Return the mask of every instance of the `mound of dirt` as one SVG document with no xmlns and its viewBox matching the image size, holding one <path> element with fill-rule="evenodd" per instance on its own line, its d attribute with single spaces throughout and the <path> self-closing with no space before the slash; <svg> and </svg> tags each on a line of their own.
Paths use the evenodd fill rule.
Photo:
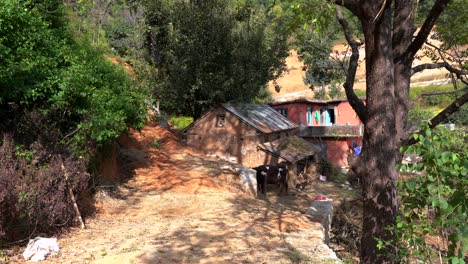
<svg viewBox="0 0 468 264">
<path fill-rule="evenodd" d="M 210 175 L 205 165 L 209 165 L 210 161 L 199 158 L 197 152 L 184 146 L 175 135 L 158 125 L 146 126 L 140 131 L 130 130 L 130 136 L 121 141 L 122 151 L 133 157 L 137 157 L 138 161 L 133 161 L 133 166 L 135 176 L 130 180 L 132 184 L 143 190 L 157 190 L 161 191 L 172 190 L 190 193 L 196 193 L 206 191 L 210 189 L 224 189 L 215 179 L 223 174 L 221 170 L 217 175 Z"/>
</svg>

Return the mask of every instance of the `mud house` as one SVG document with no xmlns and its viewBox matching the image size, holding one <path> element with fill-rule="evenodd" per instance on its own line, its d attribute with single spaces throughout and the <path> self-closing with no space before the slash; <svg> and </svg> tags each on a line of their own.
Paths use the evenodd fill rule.
<svg viewBox="0 0 468 264">
<path fill-rule="evenodd" d="M 265 164 L 276 164 L 280 162 L 285 161 L 292 164 L 310 157 L 316 152 L 316 148 L 303 140 L 294 136 L 299 132 L 299 127 L 295 124 L 269 106 L 264 104 L 222 104 L 206 112 L 183 131 L 184 137 L 188 146 L 192 147 L 208 155 L 215 155 L 233 161 L 237 162 L 247 167 L 253 167 Z M 297 139 L 305 144 L 302 145 L 297 143 Z M 287 143 L 291 141 L 296 142 L 293 144 Z M 300 150 L 294 149 L 301 146 Z"/>
<path fill-rule="evenodd" d="M 288 100 L 276 101 L 269 104 L 280 113 L 299 126 L 299 131 L 298 136 L 308 141 L 313 143 L 322 150 L 322 155 L 335 165 L 340 166 L 344 166 L 348 165 L 347 159 L 349 154 L 349 149 L 355 141 L 358 145 L 362 145 L 363 127 L 362 123 L 353 109 L 347 100 L 316 100 L 303 98 Z"/>
</svg>

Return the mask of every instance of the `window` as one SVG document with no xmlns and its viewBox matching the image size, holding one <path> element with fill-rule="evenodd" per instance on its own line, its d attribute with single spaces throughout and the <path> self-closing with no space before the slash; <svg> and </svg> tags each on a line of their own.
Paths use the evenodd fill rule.
<svg viewBox="0 0 468 264">
<path fill-rule="evenodd" d="M 279 113 L 283 116 L 287 118 L 288 116 L 288 109 L 286 108 L 279 108 L 281 109 L 277 109 L 278 113 Z"/>
<path fill-rule="evenodd" d="M 225 121 L 225 115 L 219 115 L 217 116 L 216 127 L 224 127 Z"/>
<path fill-rule="evenodd" d="M 323 126 L 328 126 L 335 125 L 336 121 L 335 116 L 335 109 L 331 108 L 333 109 L 321 109 L 321 120 L 320 124 Z"/>
</svg>

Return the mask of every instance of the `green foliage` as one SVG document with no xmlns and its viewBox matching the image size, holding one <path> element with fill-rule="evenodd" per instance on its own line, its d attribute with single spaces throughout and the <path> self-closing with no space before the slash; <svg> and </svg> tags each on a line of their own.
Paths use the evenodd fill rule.
<svg viewBox="0 0 468 264">
<path fill-rule="evenodd" d="M 344 78 L 344 73 L 341 69 L 339 63 L 329 57 L 329 53 L 331 52 L 333 40 L 333 35 L 324 36 L 315 32 L 308 32 L 304 41 L 298 51 L 302 56 L 301 58 L 304 64 L 307 68 L 306 75 L 304 81 L 305 84 L 309 84 L 313 90 L 313 86 L 323 86 L 332 83 L 332 81 L 339 81 Z"/>
<path fill-rule="evenodd" d="M 148 27 L 146 44 L 153 63 L 157 70 L 155 78 L 158 82 L 154 89 L 155 98 L 160 100 L 163 108 L 172 113 L 197 117 L 215 104 L 232 101 L 239 102 L 251 102 L 267 90 L 264 88 L 268 81 L 279 77 L 285 66 L 284 61 L 287 55 L 286 34 L 268 23 L 266 9 L 250 1 L 201 1 L 191 2 L 176 0 L 171 1 L 159 0 L 145 2 L 145 17 Z"/>
<path fill-rule="evenodd" d="M 88 35 L 82 30 L 74 31 L 65 14 L 69 13 L 73 20 L 74 13 L 66 9 L 60 0 L 29 1 L 5 0 L 0 3 L 0 133 L 6 137 L 0 141 L 0 239 L 9 239 L 12 230 L 17 230 L 18 226 L 32 228 L 26 232 L 29 237 L 31 229 L 40 232 L 54 231 L 60 226 L 73 225 L 74 209 L 66 188 L 70 187 L 77 194 L 86 190 L 89 179 L 87 168 L 90 160 L 102 146 L 110 144 L 130 127 L 141 128 L 146 117 L 145 99 L 149 98 L 142 88 L 120 67 L 113 64 L 96 46 L 104 47 L 105 41 L 96 42 L 94 46 L 89 43 Z M 69 174 L 69 181 L 65 181 L 63 167 Z M 78 1 L 80 5 L 90 1 Z"/>
<path fill-rule="evenodd" d="M 408 122 L 409 126 L 419 127 L 422 123 L 422 122 L 426 122 L 430 120 L 431 118 L 435 116 L 433 112 L 429 110 L 420 108 L 416 108 L 411 110 L 408 112 Z"/>
<path fill-rule="evenodd" d="M 176 127 L 177 129 L 182 130 L 188 126 L 194 121 L 193 117 L 181 116 L 174 116 L 169 118 L 170 123 Z"/>
<path fill-rule="evenodd" d="M 415 176 L 398 183 L 398 187 L 401 199 L 400 213 L 395 230 L 397 236 L 399 257 L 403 261 L 414 259 L 422 260 L 426 263 L 431 263 L 440 256 L 444 258 L 444 262 L 455 263 L 464 263 L 463 258 L 467 251 L 468 219 L 467 211 L 468 203 L 466 196 L 468 189 L 468 164 L 467 149 L 457 149 L 455 145 L 460 144 L 456 134 L 443 129 L 437 130 L 431 130 L 426 126 L 421 128 L 422 134 L 412 135 L 419 142 L 402 150 L 406 153 L 419 155 L 423 158 L 423 162 L 415 164 L 403 164 L 400 169 L 404 172 L 417 172 Z M 430 236 L 439 236 L 440 241 L 447 246 L 446 251 L 442 250 L 437 252 L 430 246 L 426 239 Z M 386 246 L 381 241 L 380 246 Z"/>
<path fill-rule="evenodd" d="M 159 140 L 156 138 L 155 138 L 152 143 L 152 146 L 155 148 L 159 150 L 160 148 L 161 150 L 161 146 Z"/>
<path fill-rule="evenodd" d="M 444 84 L 446 85 L 432 85 L 417 87 L 411 87 L 409 97 L 413 100 L 421 96 L 422 93 L 445 92 L 443 91 L 453 91 L 454 89 L 453 85 L 449 84 Z"/>
<path fill-rule="evenodd" d="M 54 4 L 57 10 L 63 8 L 60 1 L 45 1 L 40 6 L 26 1 L 8 0 L 0 2 L 0 36 L 0 85 L 2 89 L 0 93 L 1 110 L 13 111 L 16 115 L 33 108 L 45 117 L 60 111 L 63 115 L 57 124 L 64 135 L 73 131 L 77 131 L 67 143 L 74 146 L 77 152 L 83 151 L 86 145 L 92 142 L 99 144 L 107 144 L 113 141 L 130 126 L 141 127 L 145 116 L 144 96 L 142 90 L 132 82 L 126 73 L 103 57 L 102 53 L 94 49 L 85 41 L 78 40 L 73 37 L 66 23 L 57 23 L 65 20 L 60 13 L 55 14 L 56 18 L 42 9 L 45 3 Z M 4 126 L 15 125 L 20 116 L 15 119 L 5 116 L 6 112 L 0 112 Z"/>
<path fill-rule="evenodd" d="M 345 95 L 341 92 L 340 88 L 346 77 L 348 63 L 349 59 L 343 54 L 333 53 L 332 49 L 334 45 L 342 41 L 342 29 L 334 17 L 334 8 L 328 7 L 329 10 L 321 14 L 314 14 L 323 18 L 327 18 L 327 22 L 317 20 L 307 21 L 313 23 L 313 27 L 306 27 L 303 29 L 298 29 L 295 33 L 296 38 L 294 44 L 306 68 L 304 83 L 310 85 L 310 87 L 315 93 L 314 95 L 316 99 L 326 99 L 341 98 Z M 350 28 L 354 31 L 360 28 L 355 18 L 354 20 L 350 13 L 345 10 L 344 14 L 350 23 Z M 325 86 L 328 86 L 328 92 L 326 92 Z"/>
<path fill-rule="evenodd" d="M 449 115 L 448 121 L 452 123 L 454 123 L 461 126 L 468 126 L 468 104 L 464 104 L 459 110 L 450 116 Z"/>
<path fill-rule="evenodd" d="M 329 95 L 331 99 L 333 99 L 344 98 L 345 96 L 340 85 L 336 83 L 332 83 L 329 88 Z"/>
<path fill-rule="evenodd" d="M 466 8 L 467 0 L 455 0 L 450 2 L 446 10 L 442 14 L 437 23 L 437 31 L 440 35 L 440 39 L 445 43 L 443 44 L 445 48 L 456 46 L 460 46 L 468 44 L 468 31 L 465 29 L 468 28 L 468 12 Z M 464 51 L 466 55 L 466 46 Z"/>
<path fill-rule="evenodd" d="M 354 90 L 355 94 L 359 97 L 365 97 L 366 95 L 366 91 L 364 90 Z"/>
</svg>

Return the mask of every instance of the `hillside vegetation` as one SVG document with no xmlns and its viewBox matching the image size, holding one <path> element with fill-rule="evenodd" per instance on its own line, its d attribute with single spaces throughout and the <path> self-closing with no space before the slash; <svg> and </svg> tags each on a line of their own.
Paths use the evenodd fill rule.
<svg viewBox="0 0 468 264">
<path fill-rule="evenodd" d="M 50 232 L 62 227 L 74 224 L 75 214 L 67 188 L 71 188 L 76 195 L 88 190 L 88 183 L 92 181 L 90 174 L 90 165 L 96 153 L 112 143 L 131 126 L 142 127 L 146 115 L 145 94 L 123 69 L 115 65 L 105 58 L 103 51 L 92 46 L 86 37 L 79 37 L 69 23 L 68 10 L 60 0 L 39 1 L 27 1 L 8 0 L 0 2 L 0 177 L 0 241 L 21 239 L 37 232 Z M 65 181 L 64 172 L 69 175 L 70 181 Z"/>
</svg>

